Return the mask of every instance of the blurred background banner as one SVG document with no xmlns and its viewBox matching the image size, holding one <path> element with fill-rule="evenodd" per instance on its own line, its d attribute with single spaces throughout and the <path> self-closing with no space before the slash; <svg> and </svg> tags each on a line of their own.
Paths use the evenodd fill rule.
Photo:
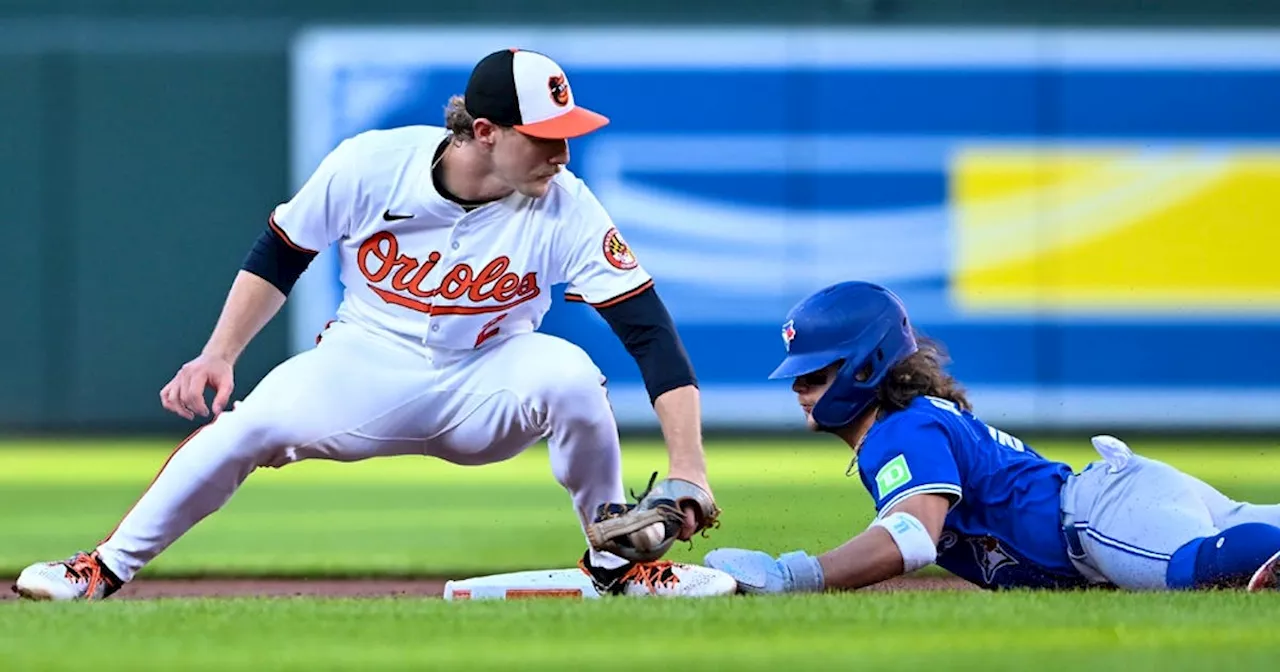
<svg viewBox="0 0 1280 672">
<path fill-rule="evenodd" d="M 470 28 L 466 27 L 317 28 L 301 32 L 292 49 L 290 185 L 296 189 L 339 140 L 365 130 L 411 124 L 441 125 L 446 98 L 463 90 L 472 64 L 488 52 L 513 45 L 548 53 L 568 70 L 579 101 L 613 119 L 603 132 L 571 142 L 571 169 L 586 180 L 612 214 L 672 311 L 700 377 L 708 429 L 791 428 L 802 421 L 786 383 L 765 380 L 784 352 L 780 331 L 787 309 L 816 288 L 850 278 L 881 282 L 903 295 L 921 331 L 945 341 L 981 415 L 1005 427 L 1280 428 L 1280 147 L 1280 31 L 734 28 Z M 611 398 L 624 428 L 652 428 L 656 422 L 634 363 L 592 309 L 558 299 L 542 328 L 583 345 L 610 378 Z M 304 277 L 289 305 L 290 349 L 307 349 L 340 300 L 335 260 L 325 253 Z"/>
<path fill-rule="evenodd" d="M 5 184 L 0 269 L 0 432 L 186 434 L 193 424 L 162 410 L 157 392 L 205 344 L 235 274 L 274 206 L 287 198 L 337 139 L 371 128 L 441 121 L 447 95 L 460 92 L 475 58 L 513 44 L 543 50 L 566 64 L 583 101 L 614 119 L 601 133 L 572 143 L 572 164 L 606 203 L 675 314 L 704 386 L 708 430 L 794 429 L 800 419 L 785 384 L 764 379 L 783 352 L 779 325 L 792 303 L 828 282 L 856 277 L 881 280 L 906 296 L 922 330 L 945 340 L 983 415 L 1012 429 L 1280 431 L 1280 271 L 1271 258 L 1279 247 L 1280 0 L 968 0 L 616 0 L 486 0 L 484 6 L 440 0 L 97 0 L 9 0 L 0 4 L 0 180 Z M 243 399 L 274 366 L 310 343 L 337 303 L 331 259 L 323 259 L 237 361 L 235 397 Z M 612 398 L 625 427 L 650 431 L 655 424 L 634 363 L 590 308 L 559 301 L 542 328 L 583 344 L 612 380 Z"/>
</svg>

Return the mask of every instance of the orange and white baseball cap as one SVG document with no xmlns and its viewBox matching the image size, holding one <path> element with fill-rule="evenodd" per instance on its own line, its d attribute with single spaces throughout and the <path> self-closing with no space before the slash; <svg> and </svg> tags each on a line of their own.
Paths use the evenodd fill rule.
<svg viewBox="0 0 1280 672">
<path fill-rule="evenodd" d="M 566 139 L 581 136 L 596 130 L 610 122 L 605 116 L 577 105 L 568 80 L 562 68 L 547 56 L 536 52 L 512 48 L 492 53 L 481 60 L 472 71 L 464 96 L 466 109 L 474 118 L 483 118 L 502 126 L 512 127 L 529 136 L 551 139 Z"/>
</svg>

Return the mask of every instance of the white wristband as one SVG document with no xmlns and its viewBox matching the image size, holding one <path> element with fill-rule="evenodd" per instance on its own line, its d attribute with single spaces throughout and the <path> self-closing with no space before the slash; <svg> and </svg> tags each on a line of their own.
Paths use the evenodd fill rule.
<svg viewBox="0 0 1280 672">
<path fill-rule="evenodd" d="M 937 557 L 936 545 L 924 525 L 913 515 L 903 512 L 896 512 L 871 524 L 884 528 L 891 536 L 898 547 L 903 558 L 904 575 L 933 563 Z"/>
</svg>

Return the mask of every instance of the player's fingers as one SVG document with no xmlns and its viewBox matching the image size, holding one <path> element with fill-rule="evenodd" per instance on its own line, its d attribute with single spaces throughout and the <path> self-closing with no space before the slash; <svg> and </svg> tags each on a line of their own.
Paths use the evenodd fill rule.
<svg viewBox="0 0 1280 672">
<path fill-rule="evenodd" d="M 178 408 L 174 406 L 174 396 L 173 391 L 175 382 L 176 384 L 178 379 L 175 375 L 174 379 L 165 384 L 165 387 L 160 388 L 160 406 L 163 406 L 165 411 L 178 412 Z"/>
<path fill-rule="evenodd" d="M 187 417 L 189 412 L 179 404 L 177 391 L 180 383 L 181 373 L 162 388 L 159 394 L 161 402 L 163 408 L 180 416 Z"/>
<path fill-rule="evenodd" d="M 687 541 L 692 538 L 698 529 L 697 515 L 695 509 L 685 505 L 682 509 L 684 516 L 681 530 L 677 538 L 682 541 Z"/>
<path fill-rule="evenodd" d="M 216 392 L 212 408 L 213 414 L 216 416 L 222 412 L 230 398 L 234 388 L 233 376 L 229 375 L 219 377 L 213 382 L 216 388 Z"/>
<path fill-rule="evenodd" d="M 209 381 L 207 372 L 200 370 L 188 375 L 181 392 L 181 403 L 188 410 L 201 416 L 208 416 L 208 410 L 204 397 L 205 386 Z"/>
</svg>

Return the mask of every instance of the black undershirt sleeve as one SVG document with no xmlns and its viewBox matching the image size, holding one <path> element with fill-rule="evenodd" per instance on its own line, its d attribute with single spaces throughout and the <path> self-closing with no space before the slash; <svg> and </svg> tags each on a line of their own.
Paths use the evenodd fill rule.
<svg viewBox="0 0 1280 672">
<path fill-rule="evenodd" d="M 269 227 L 259 237 L 243 262 L 242 269 L 266 280 L 287 296 L 300 276 L 304 272 L 317 254 L 294 246 Z"/>
<path fill-rule="evenodd" d="M 639 366 L 651 403 L 665 392 L 688 385 L 698 385 L 691 362 L 679 337 L 669 313 L 654 288 L 651 286 L 638 294 L 612 305 L 597 308 L 598 313 L 605 319 Z"/>
</svg>

